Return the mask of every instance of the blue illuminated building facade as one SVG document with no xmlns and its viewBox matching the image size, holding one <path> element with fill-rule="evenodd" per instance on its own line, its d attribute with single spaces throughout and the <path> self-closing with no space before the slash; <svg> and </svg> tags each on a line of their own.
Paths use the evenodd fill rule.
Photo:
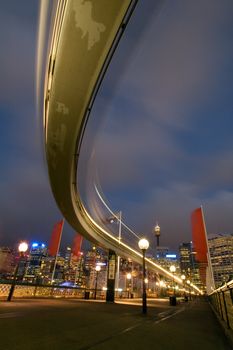
<svg viewBox="0 0 233 350">
<path fill-rule="evenodd" d="M 160 246 L 156 248 L 156 257 L 155 261 L 161 266 L 166 269 L 169 270 L 170 266 L 173 265 L 177 268 L 176 269 L 177 273 L 179 273 L 180 268 L 177 255 L 176 253 L 170 251 L 169 247 L 166 247 Z"/>
<path fill-rule="evenodd" d="M 42 278 L 41 276 L 42 264 L 43 261 L 47 255 L 47 247 L 44 243 L 34 242 L 31 246 L 29 255 L 25 274 L 24 279 L 31 282 L 40 283 Z"/>
</svg>

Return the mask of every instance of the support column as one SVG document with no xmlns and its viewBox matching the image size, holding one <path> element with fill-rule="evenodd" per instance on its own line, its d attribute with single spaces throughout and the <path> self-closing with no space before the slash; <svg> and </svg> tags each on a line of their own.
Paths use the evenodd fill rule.
<svg viewBox="0 0 233 350">
<path fill-rule="evenodd" d="M 114 251 L 110 250 L 109 249 L 108 262 L 108 268 L 107 283 L 106 302 L 114 302 L 115 296 L 115 286 L 116 268 L 116 255 Z"/>
</svg>

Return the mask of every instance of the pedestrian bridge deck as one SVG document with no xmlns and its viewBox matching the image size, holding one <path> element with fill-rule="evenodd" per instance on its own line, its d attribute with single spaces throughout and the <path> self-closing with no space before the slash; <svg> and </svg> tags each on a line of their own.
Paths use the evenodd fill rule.
<svg viewBox="0 0 233 350">
<path fill-rule="evenodd" d="M 168 300 L 148 300 L 148 312 L 146 316 L 142 315 L 140 301 L 139 299 L 131 300 L 122 300 L 113 304 L 107 304 L 103 301 L 64 299 L 15 299 L 11 302 L 1 301 L 0 310 L 1 350 L 39 349 L 47 350 L 60 349 L 96 349 L 103 350 L 108 349 L 115 350 L 120 349 L 135 350 L 139 349 L 174 350 L 179 349 L 202 350 L 228 350 L 232 349 L 209 303 L 203 299 L 198 299 L 185 303 L 181 303 L 176 306 L 170 306 Z"/>
</svg>

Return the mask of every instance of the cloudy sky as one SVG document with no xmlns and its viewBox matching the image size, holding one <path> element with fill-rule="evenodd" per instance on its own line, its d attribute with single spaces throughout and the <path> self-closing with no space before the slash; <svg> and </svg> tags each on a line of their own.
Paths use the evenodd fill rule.
<svg viewBox="0 0 233 350">
<path fill-rule="evenodd" d="M 20 239 L 48 239 L 55 221 L 61 220 L 61 215 L 57 209 L 50 191 L 45 163 L 40 129 L 41 125 L 36 118 L 35 99 L 35 64 L 38 6 L 38 0 L 0 1 L 0 40 L 1 44 L 0 65 L 0 116 L 1 120 L 0 141 L 1 170 L 0 175 L 0 245 L 13 244 Z"/>
<path fill-rule="evenodd" d="M 233 233 L 233 140 L 232 135 L 233 117 L 233 4 L 231 0 L 182 0 L 157 2 L 146 0 L 139 3 L 116 53 L 96 101 L 91 117 L 83 148 L 84 154 L 90 144 L 95 152 L 95 163 L 83 162 L 83 170 L 97 164 L 98 179 L 105 197 L 114 211 L 122 210 L 125 222 L 137 232 L 146 234 L 152 239 L 153 227 L 157 220 L 161 227 L 161 244 L 176 249 L 180 242 L 191 240 L 190 213 L 197 207 L 203 204 L 208 234 Z M 1 44 L 0 67 L 0 115 L 2 120 L 0 143 L 1 164 L 0 183 L 0 245 L 11 244 L 20 238 L 48 240 L 53 224 L 61 218 L 50 191 L 41 137 L 41 123 L 36 119 L 35 100 L 35 60 L 38 0 L 9 0 L 0 3 L 0 36 Z M 67 243 L 71 241 L 74 233 L 67 223 L 65 229 Z"/>
</svg>

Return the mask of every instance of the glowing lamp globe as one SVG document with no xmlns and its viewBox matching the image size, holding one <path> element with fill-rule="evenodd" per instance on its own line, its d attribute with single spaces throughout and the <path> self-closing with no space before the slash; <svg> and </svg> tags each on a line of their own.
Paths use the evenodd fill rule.
<svg viewBox="0 0 233 350">
<path fill-rule="evenodd" d="M 21 242 L 18 247 L 18 251 L 21 253 L 25 253 L 28 249 L 28 243 L 26 242 Z"/>
<path fill-rule="evenodd" d="M 149 247 L 149 241 L 147 239 L 143 238 L 139 240 L 138 245 L 141 250 L 147 250 Z"/>
<path fill-rule="evenodd" d="M 174 273 L 176 271 L 176 267 L 173 265 L 171 265 L 170 268 L 170 272 Z"/>
</svg>

